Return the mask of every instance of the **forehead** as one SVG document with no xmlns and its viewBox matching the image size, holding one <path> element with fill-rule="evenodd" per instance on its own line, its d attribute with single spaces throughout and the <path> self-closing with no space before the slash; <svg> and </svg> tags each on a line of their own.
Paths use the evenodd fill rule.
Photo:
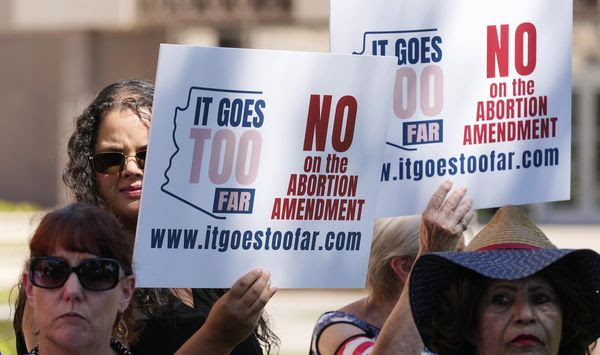
<svg viewBox="0 0 600 355">
<path fill-rule="evenodd" d="M 117 149 L 130 148 L 136 149 L 147 145 L 148 141 L 149 127 L 149 120 L 140 118 L 131 110 L 127 108 L 119 108 L 109 111 L 103 118 L 99 127 L 96 139 L 96 149 L 102 149 L 113 148 Z"/>
<path fill-rule="evenodd" d="M 526 278 L 515 280 L 492 280 L 489 284 L 487 288 L 488 290 L 505 287 L 505 288 L 516 289 L 520 290 L 521 289 L 527 290 L 529 289 L 541 287 L 548 288 L 553 290 L 553 285 L 544 278 L 537 275 L 533 275 Z"/>
<path fill-rule="evenodd" d="M 48 256 L 54 256 L 61 257 L 68 261 L 71 266 L 75 266 L 79 264 L 82 260 L 97 257 L 99 256 L 93 254 L 82 252 L 73 252 L 65 250 L 62 246 L 57 246 L 53 253 Z"/>
</svg>

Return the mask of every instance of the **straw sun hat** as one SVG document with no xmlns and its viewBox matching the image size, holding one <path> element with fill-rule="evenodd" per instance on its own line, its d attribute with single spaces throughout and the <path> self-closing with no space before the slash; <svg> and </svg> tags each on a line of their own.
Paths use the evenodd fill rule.
<svg viewBox="0 0 600 355">
<path fill-rule="evenodd" d="M 432 311 L 439 298 L 441 292 L 460 268 L 465 268 L 488 278 L 504 280 L 516 280 L 530 276 L 560 260 L 568 263 L 574 277 L 583 287 L 586 293 L 593 295 L 589 309 L 593 315 L 585 328 L 590 330 L 588 344 L 600 337 L 600 256 L 595 251 L 584 249 L 557 249 L 537 226 L 519 209 L 513 206 L 504 206 L 497 211 L 487 226 L 480 231 L 468 245 L 465 252 L 439 252 L 427 254 L 419 258 L 415 264 L 411 274 L 409 289 L 411 308 L 415 322 L 426 346 L 430 346 Z"/>
</svg>

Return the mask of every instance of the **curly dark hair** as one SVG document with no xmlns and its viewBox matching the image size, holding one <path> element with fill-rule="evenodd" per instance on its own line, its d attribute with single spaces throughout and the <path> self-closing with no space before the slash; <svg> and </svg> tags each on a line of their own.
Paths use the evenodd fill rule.
<svg viewBox="0 0 600 355">
<path fill-rule="evenodd" d="M 482 296 L 492 280 L 465 268 L 459 267 L 441 293 L 439 301 L 434 307 L 432 312 L 431 341 L 431 350 L 441 355 L 477 355 L 477 348 L 470 341 L 477 333 L 478 325 L 478 309 Z M 573 269 L 565 258 L 549 266 L 535 274 L 549 282 L 557 292 L 562 313 L 562 336 L 558 355 L 590 355 L 589 347 L 590 331 L 586 325 L 591 323 L 590 319 L 592 314 L 590 307 L 593 295 L 587 294 L 579 281 L 573 274 Z"/>
<path fill-rule="evenodd" d="M 94 153 L 98 131 L 103 118 L 109 112 L 116 109 L 129 109 L 142 119 L 150 120 L 154 91 L 154 85 L 151 81 L 139 80 L 124 80 L 109 85 L 102 90 L 80 116 L 75 119 L 75 129 L 68 143 L 68 163 L 63 175 L 63 180 L 66 185 L 74 194 L 76 200 L 98 206 L 105 207 L 105 202 L 98 188 L 95 173 L 88 158 Z M 160 318 L 179 309 L 182 303 L 173 291 L 169 289 L 137 289 L 133 300 L 135 306 L 143 312 L 147 318 Z M 279 339 L 270 328 L 267 316 L 263 315 L 260 319 L 255 335 L 268 353 L 278 345 Z M 200 291 L 212 306 L 227 290 L 215 289 L 204 289 Z M 138 325 L 132 325 L 135 330 Z"/>
<path fill-rule="evenodd" d="M 63 180 L 66 185 L 74 194 L 77 201 L 104 207 L 104 200 L 97 187 L 96 177 L 89 160 L 93 153 L 100 124 L 105 115 L 115 109 L 129 109 L 139 117 L 149 120 L 153 102 L 154 86 L 151 82 L 143 80 L 126 80 L 114 83 L 104 88 L 91 103 L 75 121 L 75 129 L 69 140 L 67 149 L 69 161 L 63 175 Z"/>
</svg>

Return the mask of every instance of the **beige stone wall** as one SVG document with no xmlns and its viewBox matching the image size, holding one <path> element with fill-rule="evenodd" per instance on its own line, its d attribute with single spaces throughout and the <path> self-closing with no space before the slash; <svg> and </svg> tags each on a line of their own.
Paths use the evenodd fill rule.
<svg viewBox="0 0 600 355">
<path fill-rule="evenodd" d="M 0 198 L 14 202 L 29 201 L 48 207 L 64 202 L 68 198 L 61 180 L 61 172 L 64 167 L 66 143 L 73 125 L 73 119 L 103 86 L 113 81 L 126 78 L 141 78 L 154 80 L 159 43 L 164 41 L 164 30 L 140 30 L 131 32 L 54 32 L 6 33 L 0 36 L 0 136 Z"/>
<path fill-rule="evenodd" d="M 20 34 L 0 37 L 0 79 L 0 140 L 2 148 L 0 152 L 0 198 L 11 200 L 20 200 L 33 201 L 46 205 L 54 203 L 54 189 L 57 182 L 54 173 L 55 156 L 53 152 L 56 148 L 56 130 L 57 92 L 56 87 L 58 80 L 59 47 L 60 41 L 54 36 L 44 35 Z"/>
</svg>

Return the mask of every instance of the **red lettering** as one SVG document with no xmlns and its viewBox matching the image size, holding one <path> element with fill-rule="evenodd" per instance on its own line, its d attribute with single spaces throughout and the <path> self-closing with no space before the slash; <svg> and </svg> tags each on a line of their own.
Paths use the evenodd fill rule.
<svg viewBox="0 0 600 355">
<path fill-rule="evenodd" d="M 332 95 L 323 95 L 323 106 L 321 106 L 320 95 L 312 94 L 310 98 L 304 144 L 303 151 L 309 151 L 313 149 L 313 143 L 316 134 L 316 141 L 315 143 L 317 151 L 325 151 L 325 146 L 331 105 Z"/>
<path fill-rule="evenodd" d="M 508 56 L 509 52 L 508 33 L 508 24 L 500 25 L 500 42 L 499 40 L 496 26 L 487 26 L 487 78 L 492 78 L 496 76 L 496 60 L 498 64 L 498 70 L 501 77 L 505 77 L 508 76 Z"/>
<path fill-rule="evenodd" d="M 290 177 L 288 185 L 287 195 L 294 195 L 296 194 L 297 176 L 296 174 L 291 174 Z"/>
<path fill-rule="evenodd" d="M 535 26 L 531 23 L 522 23 L 517 27 L 515 35 L 515 68 L 518 74 L 525 76 L 530 74 L 534 71 L 536 64 L 536 39 L 537 35 Z M 524 34 L 527 34 L 527 64 L 524 63 Z"/>
<path fill-rule="evenodd" d="M 334 121 L 332 147 L 338 152 L 343 152 L 349 149 L 352 143 L 357 111 L 357 102 L 355 98 L 351 96 L 343 96 L 338 102 L 336 106 L 335 119 Z M 344 121 L 344 114 L 347 109 L 347 120 L 343 140 L 341 138 L 343 119 Z"/>
</svg>

